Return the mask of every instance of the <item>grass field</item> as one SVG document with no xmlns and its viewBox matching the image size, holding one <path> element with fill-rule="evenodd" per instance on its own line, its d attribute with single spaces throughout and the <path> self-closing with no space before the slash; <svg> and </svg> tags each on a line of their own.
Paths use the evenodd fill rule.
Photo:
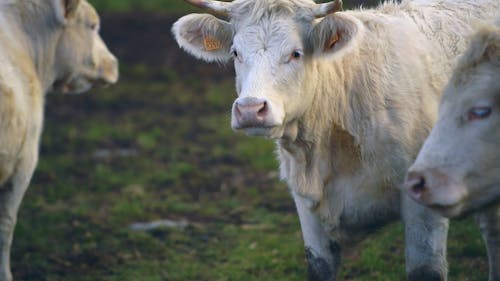
<svg viewBox="0 0 500 281">
<path fill-rule="evenodd" d="M 161 281 L 297 281 L 306 279 L 306 267 L 301 235 L 295 208 L 285 184 L 279 181 L 273 142 L 259 138 L 252 138 L 232 132 L 229 125 L 229 112 L 234 96 L 234 83 L 229 66 L 220 68 L 186 60 L 186 66 L 176 62 L 168 64 L 170 58 L 183 58 L 175 45 L 156 42 L 119 41 L 111 35 L 119 33 L 118 28 L 126 29 L 148 22 L 140 19 L 127 22 L 103 20 L 111 48 L 121 55 L 122 80 L 115 86 L 78 96 L 48 95 L 46 121 L 39 166 L 21 209 L 13 247 L 12 266 L 16 280 L 35 281 Z M 373 281 L 404 280 L 403 235 L 402 226 L 396 223 L 378 231 L 360 244 L 344 252 L 341 280 Z M 479 234 L 471 219 L 451 223 L 449 244 L 450 280 L 477 281 L 486 280 L 487 272 L 486 254 Z M 152 5 L 159 2 L 168 11 L 173 0 L 132 2 L 95 0 L 104 9 L 126 10 L 134 5 Z M 168 51 L 156 54 L 159 62 L 156 66 L 132 59 L 139 49 L 145 56 L 154 45 L 168 46 Z M 138 222 L 148 222 L 165 219 L 176 224 L 147 231 L 134 231 L 130 226 Z M 133 33 L 138 38 L 148 31 L 169 36 L 169 23 L 156 32 L 157 22 Z M 169 17 L 163 14 L 146 16 L 146 18 Z M 142 48 L 128 50 L 134 42 Z M 181 4 L 176 9 L 184 9 Z"/>
</svg>

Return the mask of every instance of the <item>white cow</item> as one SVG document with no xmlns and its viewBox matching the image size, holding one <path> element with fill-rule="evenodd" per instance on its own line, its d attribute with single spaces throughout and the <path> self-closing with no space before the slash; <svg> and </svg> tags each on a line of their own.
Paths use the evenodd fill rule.
<svg viewBox="0 0 500 281">
<path fill-rule="evenodd" d="M 276 140 L 282 178 L 287 181 L 297 207 L 304 239 L 309 268 L 309 279 L 316 281 L 336 280 L 340 258 L 340 246 L 352 242 L 392 220 L 401 217 L 405 223 L 407 271 L 409 280 L 447 280 L 446 243 L 448 221 L 416 203 L 398 189 L 435 120 L 440 93 L 451 73 L 451 65 L 459 53 L 465 49 L 470 23 L 481 18 L 490 18 L 499 12 L 500 0 L 455 0 L 385 3 L 374 9 L 337 12 L 341 7 L 341 0 L 317 5 L 311 0 L 238 0 L 231 2 L 188 0 L 193 4 L 229 17 L 229 22 L 207 14 L 189 14 L 174 24 L 173 31 L 180 46 L 193 55 L 206 61 L 234 61 L 238 97 L 233 104 L 231 125 L 234 129 Z"/>
<path fill-rule="evenodd" d="M 492 24 L 482 26 L 472 39 L 471 45 L 461 58 L 445 91 L 441 102 L 438 120 L 429 137 L 426 141 L 415 162 L 409 170 L 406 187 L 411 196 L 417 201 L 431 208 L 445 216 L 452 217 L 464 214 L 479 209 L 476 217 L 488 249 L 490 265 L 490 280 L 500 280 L 500 20 L 496 25 Z"/>
<path fill-rule="evenodd" d="M 117 60 L 109 51 L 98 34 L 99 26 L 99 18 L 93 7 L 84 0 L 0 0 L 0 256 L 0 281 L 13 280 L 10 268 L 10 250 L 19 206 L 30 181 L 38 159 L 39 142 L 42 126 L 45 94 L 52 91 L 72 93 L 79 93 L 89 90 L 94 83 L 115 83 L 118 78 Z"/>
</svg>

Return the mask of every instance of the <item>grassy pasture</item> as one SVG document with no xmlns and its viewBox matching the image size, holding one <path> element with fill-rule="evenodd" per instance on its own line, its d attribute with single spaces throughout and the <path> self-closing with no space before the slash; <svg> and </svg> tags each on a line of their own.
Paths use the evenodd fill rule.
<svg viewBox="0 0 500 281">
<path fill-rule="evenodd" d="M 168 15 L 191 9 L 175 0 L 122 1 L 118 0 L 93 0 L 94 4 L 104 11 L 103 30 L 105 39 L 121 60 L 122 78 L 118 85 L 77 96 L 49 95 L 46 108 L 46 124 L 41 147 L 41 161 L 20 212 L 13 248 L 12 265 L 16 280 L 35 281 L 261 281 L 297 281 L 306 279 L 306 267 L 299 224 L 292 201 L 285 184 L 279 181 L 273 143 L 268 140 L 248 137 L 232 132 L 229 125 L 229 110 L 235 94 L 231 66 L 206 65 L 188 58 L 172 43 L 168 29 L 175 18 Z M 371 281 L 404 280 L 403 226 L 395 223 L 378 231 L 360 244 L 344 251 L 341 280 Z M 450 280 L 476 281 L 487 280 L 486 254 L 479 234 L 471 219 L 452 222 L 449 241 Z M 130 228 L 132 223 L 153 221 L 164 219 L 179 223 L 179 227 L 164 227 L 149 231 L 135 231 Z M 143 12 L 134 15 L 129 10 L 164 10 L 160 15 Z"/>
</svg>

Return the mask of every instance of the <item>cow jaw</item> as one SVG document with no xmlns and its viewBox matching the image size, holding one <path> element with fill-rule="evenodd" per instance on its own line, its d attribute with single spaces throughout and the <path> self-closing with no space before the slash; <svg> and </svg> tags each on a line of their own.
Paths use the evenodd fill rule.
<svg viewBox="0 0 500 281">
<path fill-rule="evenodd" d="M 437 212 L 441 215 L 448 218 L 455 218 L 459 216 L 462 212 L 464 205 L 461 203 L 453 205 L 436 205 L 438 204 L 432 205 L 427 205 L 429 208 Z"/>
<path fill-rule="evenodd" d="M 106 57 L 98 60 L 100 64 L 96 67 L 94 66 L 88 67 L 86 66 L 76 67 L 65 77 L 55 82 L 52 90 L 65 94 L 80 94 L 88 91 L 95 86 L 105 86 L 115 84 L 118 80 L 119 76 L 118 71 L 118 63 L 116 58 L 109 52 L 105 53 Z"/>
<path fill-rule="evenodd" d="M 51 90 L 52 91 L 58 92 L 64 94 L 80 94 L 88 91 L 92 88 L 93 84 L 90 80 L 86 79 L 84 79 L 80 77 L 80 78 L 76 79 L 72 79 L 67 81 L 62 81 L 56 82 Z"/>
<path fill-rule="evenodd" d="M 284 125 L 266 128 L 262 128 L 252 127 L 244 129 L 234 129 L 237 131 L 241 131 L 245 132 L 249 136 L 260 136 L 265 137 L 271 139 L 285 139 L 293 142 L 297 139 L 298 133 L 298 124 L 295 120 Z"/>
</svg>

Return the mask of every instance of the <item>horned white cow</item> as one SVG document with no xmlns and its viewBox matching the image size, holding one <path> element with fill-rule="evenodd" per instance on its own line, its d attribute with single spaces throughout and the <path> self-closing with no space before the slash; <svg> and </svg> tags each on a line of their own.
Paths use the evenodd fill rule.
<svg viewBox="0 0 500 281">
<path fill-rule="evenodd" d="M 440 93 L 451 73 L 451 66 L 457 55 L 464 50 L 467 42 L 464 36 L 470 33 L 469 23 L 478 19 L 490 18 L 499 12 L 500 0 L 461 0 L 388 2 L 375 9 L 337 12 L 341 7 L 340 0 L 319 5 L 310 0 L 238 0 L 231 2 L 188 0 L 193 4 L 229 17 L 229 22 L 207 14 L 189 14 L 174 24 L 173 31 L 180 46 L 193 55 L 206 61 L 227 61 L 233 58 L 235 67 L 237 97 L 232 109 L 232 128 L 276 140 L 283 179 L 287 181 L 297 207 L 306 249 L 310 280 L 335 280 L 340 262 L 340 247 L 401 216 L 405 224 L 407 271 L 409 280 L 447 280 L 446 243 L 448 221 L 416 203 L 397 189 L 404 181 L 405 174 L 434 123 Z"/>
<path fill-rule="evenodd" d="M 86 91 L 95 83 L 115 83 L 118 78 L 117 60 L 108 50 L 99 35 L 99 18 L 93 7 L 84 0 L 0 0 L 0 256 L 0 281 L 13 280 L 10 268 L 10 249 L 19 206 L 30 181 L 38 159 L 38 148 L 42 125 L 45 93 L 53 91 L 72 93 L 80 93 Z"/>
<path fill-rule="evenodd" d="M 500 79 L 500 20 L 495 24 L 484 24 L 473 37 L 471 45 L 461 58 L 444 93 L 440 106 L 438 120 L 429 137 L 425 142 L 415 162 L 408 172 L 406 187 L 410 195 L 417 201 L 448 217 L 458 216 L 479 209 L 476 217 L 488 249 L 490 265 L 490 280 L 500 280 Z"/>
</svg>

